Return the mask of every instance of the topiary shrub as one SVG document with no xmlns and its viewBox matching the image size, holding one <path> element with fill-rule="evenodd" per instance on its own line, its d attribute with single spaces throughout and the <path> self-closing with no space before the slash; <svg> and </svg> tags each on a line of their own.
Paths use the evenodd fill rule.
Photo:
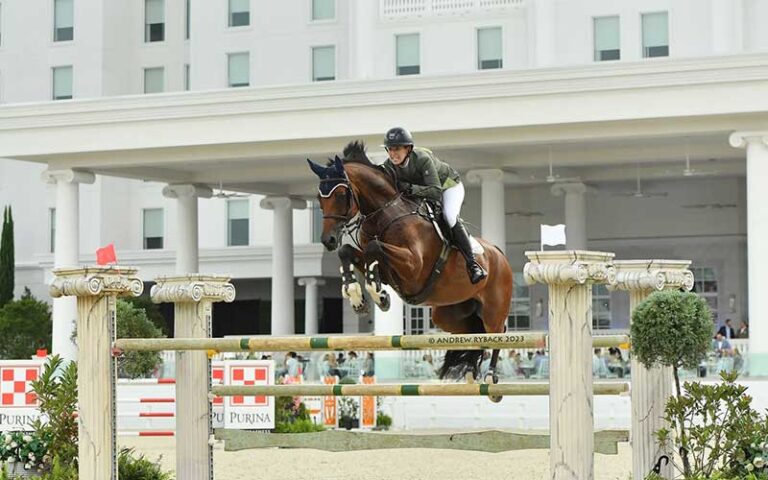
<svg viewBox="0 0 768 480">
<path fill-rule="evenodd" d="M 117 338 L 162 338 L 164 334 L 148 318 L 144 310 L 120 298 L 117 302 Z M 160 352 L 142 352 L 131 351 L 123 353 L 119 359 L 118 370 L 119 377 L 136 378 L 148 377 L 157 369 L 161 362 Z"/>
<path fill-rule="evenodd" d="M 7 359 L 28 359 L 36 354 L 37 349 L 44 348 L 50 350 L 51 346 L 52 324 L 50 308 L 48 304 L 35 298 L 27 288 L 19 300 L 10 301 L 0 309 L 0 358 Z"/>
<path fill-rule="evenodd" d="M 648 368 L 656 366 L 665 366 L 672 367 L 677 399 L 683 401 L 679 377 L 679 368 L 695 369 L 705 357 L 711 345 L 714 327 L 710 310 L 705 301 L 694 293 L 675 291 L 659 291 L 652 294 L 637 307 L 632 314 L 631 335 L 631 350 L 638 360 Z M 678 410 L 670 421 L 678 439 L 679 451 L 683 464 L 683 472 L 687 476 L 691 474 L 690 451 L 690 438 L 686 429 L 686 417 Z"/>
<path fill-rule="evenodd" d="M 118 478 L 121 480 L 172 480 L 173 477 L 170 472 L 163 472 L 158 462 L 153 462 L 147 459 L 142 454 L 135 458 L 133 449 L 121 449 L 118 456 Z"/>
</svg>

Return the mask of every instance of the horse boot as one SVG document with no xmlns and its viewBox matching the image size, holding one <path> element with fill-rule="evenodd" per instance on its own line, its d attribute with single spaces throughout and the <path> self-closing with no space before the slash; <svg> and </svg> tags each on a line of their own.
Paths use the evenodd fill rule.
<svg viewBox="0 0 768 480">
<path fill-rule="evenodd" d="M 465 258 L 469 277 L 472 284 L 477 284 L 487 276 L 487 272 L 479 265 L 475 259 L 468 233 L 460 220 L 451 228 L 451 231 L 454 245 L 457 246 L 460 251 Z"/>
</svg>

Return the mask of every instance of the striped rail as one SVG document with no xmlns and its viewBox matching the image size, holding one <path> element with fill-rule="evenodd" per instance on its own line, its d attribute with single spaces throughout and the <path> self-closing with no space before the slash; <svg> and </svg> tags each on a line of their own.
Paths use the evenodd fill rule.
<svg viewBox="0 0 768 480">
<path fill-rule="evenodd" d="M 377 336 L 277 337 L 267 336 L 235 338 L 200 339 L 188 338 L 148 339 L 119 339 L 113 344 L 117 349 L 128 351 L 201 350 L 223 352 L 263 351 L 276 352 L 280 351 L 347 350 L 379 351 L 384 350 L 419 350 L 430 349 L 453 350 L 528 348 L 546 348 L 547 334 L 527 332 L 511 334 L 450 334 L 428 335 Z M 593 347 L 600 348 L 619 345 L 628 342 L 628 336 L 624 335 L 593 336 Z"/>
<path fill-rule="evenodd" d="M 274 396 L 469 396 L 548 395 L 550 388 L 549 384 L 539 383 L 519 383 L 515 384 L 377 384 L 307 385 L 263 385 L 241 386 L 212 386 L 212 394 L 220 396 L 255 396 L 259 395 Z M 628 391 L 627 383 L 612 382 L 593 384 L 594 394 L 601 395 L 617 395 Z"/>
</svg>

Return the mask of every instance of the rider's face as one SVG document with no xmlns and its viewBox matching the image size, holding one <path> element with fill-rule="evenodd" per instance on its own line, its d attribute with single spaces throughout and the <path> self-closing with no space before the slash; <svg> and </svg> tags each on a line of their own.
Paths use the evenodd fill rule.
<svg viewBox="0 0 768 480">
<path fill-rule="evenodd" d="M 393 164 L 398 165 L 402 164 L 406 159 L 410 151 L 410 146 L 389 146 L 387 150 L 389 157 Z"/>
</svg>

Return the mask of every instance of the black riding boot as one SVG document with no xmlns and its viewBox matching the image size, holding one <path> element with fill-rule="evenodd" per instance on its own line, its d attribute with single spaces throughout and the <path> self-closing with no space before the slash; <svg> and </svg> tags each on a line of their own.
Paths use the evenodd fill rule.
<svg viewBox="0 0 768 480">
<path fill-rule="evenodd" d="M 472 251 L 472 247 L 470 241 L 469 236 L 461 221 L 457 221 L 456 225 L 451 229 L 454 245 L 458 247 L 465 259 L 470 280 L 472 284 L 476 284 L 482 280 L 487 276 L 486 272 L 477 262 Z"/>
</svg>

